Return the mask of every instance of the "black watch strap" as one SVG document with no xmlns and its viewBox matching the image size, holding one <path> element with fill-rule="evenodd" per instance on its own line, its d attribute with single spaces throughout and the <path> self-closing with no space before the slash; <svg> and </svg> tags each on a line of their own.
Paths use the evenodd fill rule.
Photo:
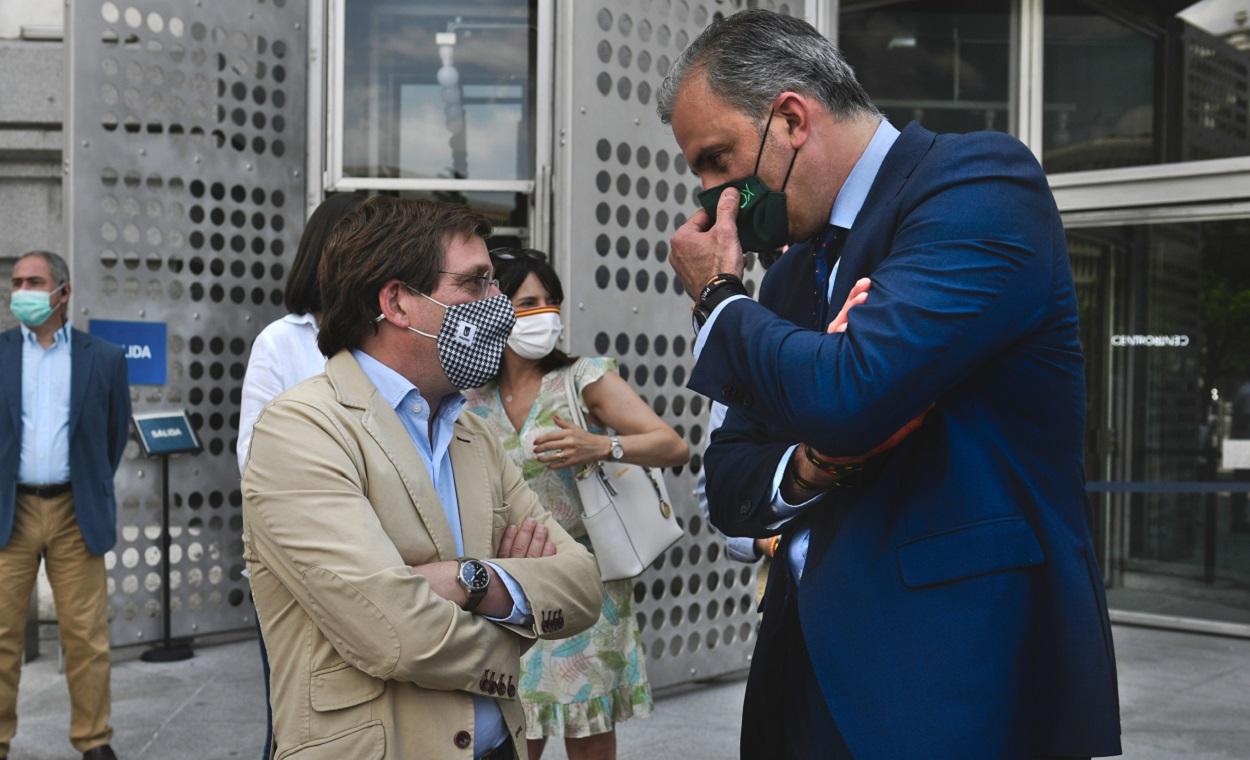
<svg viewBox="0 0 1250 760">
<path fill-rule="evenodd" d="M 744 283 L 738 276 L 727 273 L 720 273 L 713 277 L 700 292 L 694 306 L 694 321 L 696 330 L 701 329 L 716 308 L 727 299 L 737 295 L 749 295 Z"/>
<path fill-rule="evenodd" d="M 465 611 L 473 612 L 486 596 L 489 585 L 483 587 L 479 589 L 472 588 L 465 584 L 461 572 L 465 564 L 473 563 L 480 565 L 485 565 L 479 560 L 468 558 L 460 558 L 457 570 L 457 581 L 466 592 L 466 603 L 464 607 Z"/>
<path fill-rule="evenodd" d="M 486 595 L 486 590 L 480 591 L 472 591 L 468 593 L 464 610 L 467 612 L 473 612 L 479 605 Z"/>
</svg>

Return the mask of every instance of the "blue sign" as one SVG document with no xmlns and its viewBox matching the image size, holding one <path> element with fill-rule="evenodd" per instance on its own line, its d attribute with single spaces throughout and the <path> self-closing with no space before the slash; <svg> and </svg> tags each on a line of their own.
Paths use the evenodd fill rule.
<svg viewBox="0 0 1250 760">
<path fill-rule="evenodd" d="M 135 414 L 133 418 L 140 441 L 147 455 L 152 456 L 201 451 L 201 447 L 184 410 L 176 411 L 154 412 Z"/>
<path fill-rule="evenodd" d="M 127 360 L 129 383 L 133 385 L 165 385 L 167 381 L 167 324 L 160 322 L 93 320 L 89 324 L 90 334 L 123 347 Z"/>
</svg>

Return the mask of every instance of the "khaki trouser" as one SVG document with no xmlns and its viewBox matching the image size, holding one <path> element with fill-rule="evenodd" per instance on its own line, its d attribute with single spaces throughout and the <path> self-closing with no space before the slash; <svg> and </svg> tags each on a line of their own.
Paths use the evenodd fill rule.
<svg viewBox="0 0 1250 760">
<path fill-rule="evenodd" d="M 103 557 L 91 555 L 86 548 L 74 512 L 72 495 L 68 492 L 52 499 L 18 493 L 11 541 L 0 552 L 0 757 L 6 756 L 17 725 L 16 709 L 28 609 L 41 555 L 45 561 L 55 603 L 71 703 L 70 741 L 80 753 L 110 741 L 110 658 L 108 624 L 107 578 Z"/>
</svg>

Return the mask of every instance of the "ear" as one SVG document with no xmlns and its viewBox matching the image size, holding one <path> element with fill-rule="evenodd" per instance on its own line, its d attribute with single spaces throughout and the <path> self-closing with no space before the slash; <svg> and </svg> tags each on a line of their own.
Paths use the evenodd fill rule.
<svg viewBox="0 0 1250 760">
<path fill-rule="evenodd" d="M 406 292 L 404 284 L 399 279 L 393 279 L 386 282 L 380 289 L 378 293 L 378 306 L 380 315 L 379 322 L 389 322 L 401 327 L 410 326 L 412 314 L 402 305 L 401 294 Z"/>
<path fill-rule="evenodd" d="M 786 91 L 778 95 L 773 104 L 774 114 L 784 119 L 786 123 L 785 137 L 791 149 L 798 150 L 807 140 L 811 133 L 815 110 L 820 104 L 812 97 L 792 91 Z"/>
</svg>

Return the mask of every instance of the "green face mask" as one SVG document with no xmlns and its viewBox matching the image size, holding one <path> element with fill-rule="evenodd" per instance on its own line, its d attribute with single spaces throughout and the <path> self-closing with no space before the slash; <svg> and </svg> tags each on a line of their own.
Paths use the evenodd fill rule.
<svg viewBox="0 0 1250 760">
<path fill-rule="evenodd" d="M 19 290 L 11 294 L 10 311 L 19 321 L 28 327 L 32 328 L 40 326 L 52 315 L 54 308 L 50 302 L 51 294 L 62 288 L 58 287 L 55 291 Z"/>
<path fill-rule="evenodd" d="M 715 220 L 717 207 L 721 194 L 731 186 L 740 192 L 740 202 L 736 220 L 739 240 L 744 251 L 769 253 L 789 243 L 789 229 L 786 198 L 784 191 L 797 156 L 797 148 L 792 157 L 780 190 L 773 192 L 757 174 L 768 132 L 767 125 L 771 123 L 773 112 L 770 112 L 757 154 L 757 159 L 751 175 L 744 178 L 733 180 L 700 192 L 697 197 L 699 205 Z"/>
</svg>

